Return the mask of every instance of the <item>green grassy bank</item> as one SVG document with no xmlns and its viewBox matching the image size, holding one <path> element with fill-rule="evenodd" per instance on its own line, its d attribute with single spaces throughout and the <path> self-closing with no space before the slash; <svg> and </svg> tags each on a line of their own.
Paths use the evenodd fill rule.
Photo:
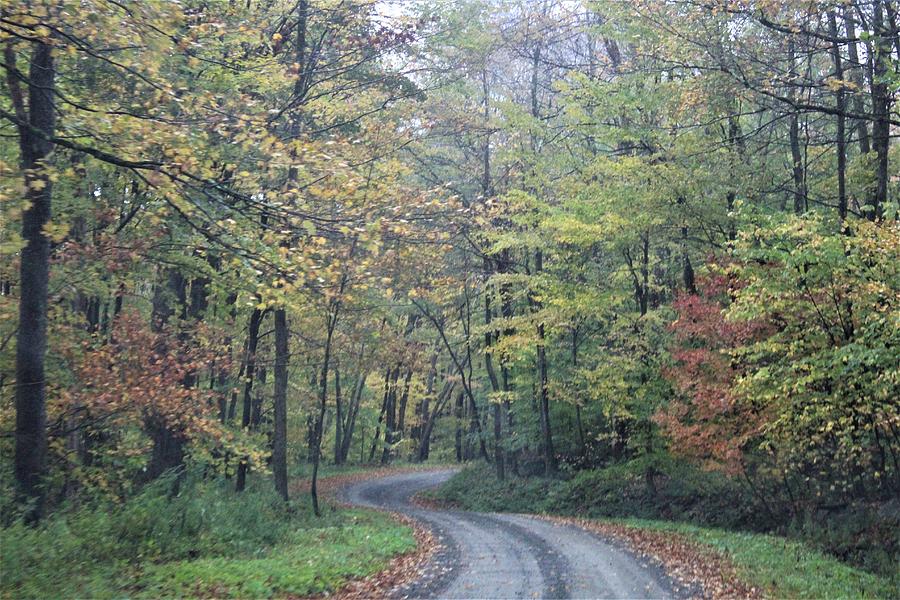
<svg viewBox="0 0 900 600">
<path fill-rule="evenodd" d="M 61 510 L 34 529 L 15 522 L 0 529 L 0 595 L 4 598 L 61 598 L 254 597 L 301 596 L 338 590 L 348 579 L 372 574 L 384 568 L 393 556 L 416 548 L 412 530 L 377 512 L 325 506 L 323 517 L 316 518 L 309 509 L 306 495 L 286 506 L 274 499 L 269 479 L 254 481 L 244 493 L 235 494 L 227 482 L 206 482 L 187 478 L 174 498 L 169 495 L 171 481 L 159 481 L 123 505 Z"/>
</svg>

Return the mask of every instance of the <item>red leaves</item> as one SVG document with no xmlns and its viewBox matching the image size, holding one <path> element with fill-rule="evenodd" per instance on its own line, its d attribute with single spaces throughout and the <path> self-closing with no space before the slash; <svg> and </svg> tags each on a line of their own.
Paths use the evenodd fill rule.
<svg viewBox="0 0 900 600">
<path fill-rule="evenodd" d="M 763 418 L 740 404 L 733 395 L 733 385 L 742 372 L 728 353 L 758 335 L 764 324 L 753 322 L 734 323 L 724 318 L 725 301 L 736 284 L 723 274 L 714 274 L 698 280 L 698 294 L 680 294 L 673 305 L 679 316 L 671 326 L 676 342 L 670 352 L 677 364 L 663 372 L 681 394 L 681 399 L 674 401 L 655 416 L 655 420 L 674 442 L 673 451 L 699 460 L 707 467 L 735 473 L 740 471 L 743 445 L 759 430 Z"/>
</svg>

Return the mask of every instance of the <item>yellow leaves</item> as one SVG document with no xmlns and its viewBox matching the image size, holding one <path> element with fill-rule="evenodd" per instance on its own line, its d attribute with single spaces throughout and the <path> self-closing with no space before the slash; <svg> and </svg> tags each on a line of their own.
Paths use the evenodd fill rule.
<svg viewBox="0 0 900 600">
<path fill-rule="evenodd" d="M 34 191 L 41 191 L 47 187 L 48 181 L 45 179 L 39 177 L 29 179 L 27 183 L 28 188 Z"/>
<path fill-rule="evenodd" d="M 18 231 L 12 231 L 5 234 L 4 239 L 0 243 L 0 255 L 10 255 L 20 252 L 25 245 L 25 242 Z"/>
<path fill-rule="evenodd" d="M 829 77 L 825 79 L 825 84 L 828 89 L 833 92 L 837 92 L 842 90 L 849 90 L 853 91 L 859 88 L 853 81 L 839 79 L 835 77 Z"/>
<path fill-rule="evenodd" d="M 67 236 L 71 226 L 67 223 L 62 223 L 50 221 L 45 224 L 42 230 L 43 235 L 55 243 L 59 243 Z"/>
</svg>

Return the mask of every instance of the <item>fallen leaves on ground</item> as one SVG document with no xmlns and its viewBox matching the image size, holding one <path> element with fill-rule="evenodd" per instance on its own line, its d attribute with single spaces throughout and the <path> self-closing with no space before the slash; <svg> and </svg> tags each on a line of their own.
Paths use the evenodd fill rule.
<svg viewBox="0 0 900 600">
<path fill-rule="evenodd" d="M 363 481 L 426 469 L 426 467 L 416 466 L 392 466 L 372 468 L 368 470 L 327 476 L 319 478 L 317 482 L 317 490 L 320 496 L 334 500 L 335 493 L 346 486 Z M 291 484 L 290 491 L 293 497 L 310 492 L 311 481 L 308 477 L 293 480 Z"/>
<path fill-rule="evenodd" d="M 617 524 L 582 519 L 551 516 L 540 516 L 539 518 L 562 524 L 574 525 L 597 534 L 623 542 L 638 554 L 661 563 L 669 576 L 675 578 L 688 588 L 702 591 L 702 597 L 714 600 L 738 598 L 763 598 L 762 591 L 741 581 L 733 564 L 727 556 L 689 540 L 683 535 L 674 532 L 658 531 Z"/>
</svg>

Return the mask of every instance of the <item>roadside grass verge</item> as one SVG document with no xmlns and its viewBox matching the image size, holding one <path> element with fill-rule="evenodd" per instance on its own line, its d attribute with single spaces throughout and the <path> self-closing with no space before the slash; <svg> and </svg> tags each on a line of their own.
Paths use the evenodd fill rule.
<svg viewBox="0 0 900 600">
<path fill-rule="evenodd" d="M 772 535 L 731 531 L 722 529 L 702 527 L 683 523 L 638 519 L 607 519 L 606 521 L 637 529 L 675 533 L 702 547 L 711 549 L 727 558 L 734 566 L 741 581 L 763 590 L 766 597 L 783 598 L 833 599 L 876 598 L 896 598 L 900 592 L 895 582 L 843 563 L 798 541 Z"/>
<path fill-rule="evenodd" d="M 703 551 L 712 551 L 728 560 L 741 583 L 762 590 L 765 596 L 779 598 L 900 598 L 900 574 L 877 575 L 849 565 L 800 541 L 767 534 L 736 531 L 722 527 L 692 524 L 685 522 L 696 510 L 721 510 L 720 514 L 709 516 L 713 521 L 732 522 L 745 518 L 736 507 L 721 506 L 722 498 L 699 499 L 692 508 L 680 497 L 691 492 L 684 485 L 661 502 L 669 502 L 668 509 L 674 513 L 672 520 L 628 517 L 629 513 L 642 517 L 656 509 L 633 495 L 629 498 L 631 482 L 623 477 L 614 488 L 608 475 L 580 476 L 567 481 L 538 478 L 511 478 L 498 482 L 486 466 L 466 468 L 440 488 L 421 494 L 424 499 L 468 510 L 485 511 L 535 513 L 585 519 L 598 525 L 597 529 L 615 534 L 624 528 L 666 536 L 673 535 Z M 712 486 L 706 492 L 694 490 L 698 494 L 714 492 L 718 483 L 705 481 L 698 484 Z M 613 497 L 616 487 L 620 498 Z M 661 537 L 660 547 L 666 547 Z"/>
<path fill-rule="evenodd" d="M 144 571 L 138 597 L 188 597 L 205 596 L 247 598 L 268 598 L 276 596 L 304 596 L 336 591 L 350 579 L 361 578 L 383 570 L 394 556 L 414 550 L 417 544 L 407 527 L 395 523 L 389 516 L 362 510 L 346 510 L 328 517 L 328 523 L 319 526 L 293 529 L 281 543 L 255 556 L 235 556 L 194 559 L 151 566 Z"/>
<path fill-rule="evenodd" d="M 189 474 L 174 497 L 170 497 L 172 479 L 163 479 L 122 505 L 61 510 L 34 529 L 17 522 L 0 529 L 0 598 L 241 597 L 304 596 L 338 590 L 350 579 L 368 576 L 385 568 L 394 556 L 414 550 L 416 544 L 412 529 L 379 512 L 325 505 L 321 519 L 312 514 L 304 497 L 286 506 L 276 500 L 268 478 L 253 479 L 245 492 L 236 495 L 226 482 L 207 482 Z"/>
</svg>

